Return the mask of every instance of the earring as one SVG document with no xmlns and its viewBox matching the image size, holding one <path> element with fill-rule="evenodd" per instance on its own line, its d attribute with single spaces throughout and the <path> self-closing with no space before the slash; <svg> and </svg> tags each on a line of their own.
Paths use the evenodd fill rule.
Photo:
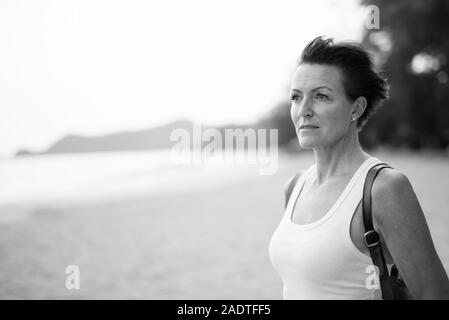
<svg viewBox="0 0 449 320">
<path fill-rule="evenodd" d="M 356 116 L 354 114 L 352 117 L 352 121 L 355 121 L 356 120 Z"/>
</svg>

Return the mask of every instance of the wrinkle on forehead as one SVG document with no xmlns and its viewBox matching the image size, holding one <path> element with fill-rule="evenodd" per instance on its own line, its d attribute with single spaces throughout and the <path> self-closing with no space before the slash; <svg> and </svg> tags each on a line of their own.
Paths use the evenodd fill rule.
<svg viewBox="0 0 449 320">
<path fill-rule="evenodd" d="M 334 91 L 338 91 L 343 92 L 344 88 L 343 89 L 342 75 L 340 69 L 337 67 L 329 65 L 308 64 L 304 64 L 299 66 L 292 77 L 291 82 L 291 89 L 296 89 L 304 92 L 311 91 L 316 88 L 322 86 L 326 86 L 330 88 Z"/>
</svg>

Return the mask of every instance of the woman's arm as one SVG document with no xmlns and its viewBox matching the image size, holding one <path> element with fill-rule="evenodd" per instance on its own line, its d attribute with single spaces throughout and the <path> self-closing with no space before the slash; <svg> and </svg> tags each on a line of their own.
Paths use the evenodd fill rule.
<svg viewBox="0 0 449 320">
<path fill-rule="evenodd" d="M 449 280 L 440 259 L 437 254 L 423 213 L 417 198 L 409 181 L 405 175 L 392 169 L 385 169 L 380 172 L 373 185 L 372 194 L 372 205 L 374 224 L 375 229 L 379 231 L 400 273 L 410 292 L 415 299 L 449 299 Z"/>
</svg>

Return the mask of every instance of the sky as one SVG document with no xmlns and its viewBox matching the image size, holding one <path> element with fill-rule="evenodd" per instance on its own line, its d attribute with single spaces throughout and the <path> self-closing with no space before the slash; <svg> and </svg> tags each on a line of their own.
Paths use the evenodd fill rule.
<svg viewBox="0 0 449 320">
<path fill-rule="evenodd" d="M 220 1 L 178 0 L 151 1 L 127 0 L 54 0 L 0 0 L 0 157 L 13 155 L 20 148 L 39 152 L 67 134 L 98 135 L 120 131 L 145 129 L 181 118 L 187 118 L 206 124 L 247 123 L 261 117 L 280 101 L 288 98 L 288 85 L 300 52 L 307 42 L 319 35 L 331 36 L 338 40 L 351 39 L 360 41 L 367 13 L 355 0 L 274 1 L 225 0 Z"/>
</svg>

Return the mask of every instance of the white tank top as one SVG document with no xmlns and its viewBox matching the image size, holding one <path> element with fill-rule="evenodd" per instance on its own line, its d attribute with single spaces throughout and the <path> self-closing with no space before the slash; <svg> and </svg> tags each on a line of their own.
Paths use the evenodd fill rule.
<svg viewBox="0 0 449 320">
<path fill-rule="evenodd" d="M 294 206 L 308 175 L 315 170 L 316 165 L 312 165 L 298 180 L 293 190 L 283 217 L 269 242 L 269 255 L 272 265 L 279 274 L 283 283 L 283 299 L 382 299 L 378 284 L 378 278 L 374 271 L 373 263 L 371 257 L 361 252 L 353 243 L 350 234 L 350 228 L 352 217 L 363 195 L 363 187 L 368 170 L 375 165 L 381 162 L 377 158 L 371 157 L 364 162 L 357 170 L 332 208 L 321 218 L 313 223 L 302 225 L 297 224 L 292 221 L 292 215 Z"/>
</svg>

